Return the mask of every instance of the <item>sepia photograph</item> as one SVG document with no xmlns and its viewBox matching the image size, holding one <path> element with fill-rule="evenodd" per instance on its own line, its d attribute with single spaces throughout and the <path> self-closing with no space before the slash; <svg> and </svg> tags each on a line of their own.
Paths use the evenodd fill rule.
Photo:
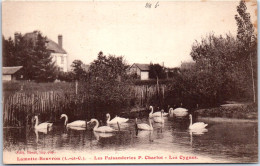
<svg viewBox="0 0 260 166">
<path fill-rule="evenodd" d="M 7 1 L 2 2 L 2 97 L 3 139 L 3 164 L 131 164 L 208 163 L 258 163 L 258 132 L 257 31 L 257 0 L 248 0 L 140 1 Z"/>
</svg>

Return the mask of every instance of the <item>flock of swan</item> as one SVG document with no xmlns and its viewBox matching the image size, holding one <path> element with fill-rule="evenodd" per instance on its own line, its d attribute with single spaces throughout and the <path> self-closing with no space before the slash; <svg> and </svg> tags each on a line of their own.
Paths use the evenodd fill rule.
<svg viewBox="0 0 260 166">
<path fill-rule="evenodd" d="M 129 119 L 116 116 L 115 118 L 111 119 L 110 114 L 108 113 L 106 114 L 107 122 L 106 120 L 107 126 L 99 126 L 99 121 L 96 119 L 91 119 L 88 123 L 84 120 L 78 120 L 68 123 L 68 117 L 66 114 L 62 114 L 59 119 L 61 119 L 65 118 L 64 125 L 65 126 L 69 128 L 78 128 L 85 129 L 89 123 L 95 123 L 95 127 L 93 129 L 94 132 L 105 133 L 110 133 L 115 131 L 117 130 L 113 128 L 108 125 L 113 125 L 117 124 L 118 126 L 123 123 L 127 123 Z M 148 107 L 151 111 L 149 114 L 148 118 L 149 124 L 145 123 L 138 123 L 138 119 L 136 117 L 135 121 L 135 125 L 136 129 L 141 130 L 151 131 L 153 130 L 152 121 L 156 123 L 160 123 L 163 124 L 164 122 L 164 117 L 168 116 L 170 117 L 177 116 L 182 117 L 188 115 L 188 110 L 184 108 L 177 108 L 175 109 L 171 108 L 169 109 L 169 113 L 165 113 L 164 110 L 159 111 L 157 112 L 153 112 L 153 106 Z M 198 132 L 202 132 L 206 130 L 206 126 L 209 125 L 202 122 L 200 122 L 192 123 L 192 116 L 193 115 L 189 114 L 190 123 L 189 128 L 190 131 Z M 42 123 L 39 124 L 38 116 L 33 117 L 36 122 L 35 123 L 35 130 L 42 132 L 46 132 L 50 128 L 53 126 L 53 123 L 46 122 Z"/>
</svg>

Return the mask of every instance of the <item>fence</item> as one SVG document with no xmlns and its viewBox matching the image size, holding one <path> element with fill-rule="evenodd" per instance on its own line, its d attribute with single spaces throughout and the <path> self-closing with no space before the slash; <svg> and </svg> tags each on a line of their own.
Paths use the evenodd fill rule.
<svg viewBox="0 0 260 166">
<path fill-rule="evenodd" d="M 83 117 L 88 118 L 87 112 L 92 111 L 90 107 L 88 94 L 84 93 L 69 93 L 60 91 L 56 91 L 36 92 L 27 93 L 20 91 L 8 96 L 3 96 L 3 118 L 4 126 L 24 126 L 32 123 L 31 120 L 34 115 L 41 115 L 41 121 L 49 121 L 56 122 L 61 114 L 64 113 L 68 114 L 71 119 L 82 118 Z M 165 85 L 156 86 L 156 85 L 149 86 L 147 85 L 143 85 L 141 86 L 132 86 L 130 92 L 132 97 L 135 101 L 135 105 L 142 106 L 147 106 L 150 102 L 153 97 L 157 96 L 160 100 L 164 98 L 166 87 Z"/>
</svg>

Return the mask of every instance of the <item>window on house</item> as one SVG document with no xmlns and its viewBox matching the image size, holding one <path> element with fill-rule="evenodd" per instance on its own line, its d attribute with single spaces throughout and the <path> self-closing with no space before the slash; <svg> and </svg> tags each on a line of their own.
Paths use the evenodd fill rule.
<svg viewBox="0 0 260 166">
<path fill-rule="evenodd" d="M 61 56 L 61 64 L 64 64 L 64 58 L 65 57 Z"/>
</svg>

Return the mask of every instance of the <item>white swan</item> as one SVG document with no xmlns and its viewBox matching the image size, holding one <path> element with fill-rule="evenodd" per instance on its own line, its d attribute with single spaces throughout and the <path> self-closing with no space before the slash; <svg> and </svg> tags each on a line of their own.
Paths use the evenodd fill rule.
<svg viewBox="0 0 260 166">
<path fill-rule="evenodd" d="M 161 112 L 160 111 L 153 113 L 153 106 L 150 106 L 151 112 L 149 115 L 150 117 L 161 117 Z M 167 113 L 163 113 L 163 116 L 167 116 L 169 114 Z M 150 115 L 151 115 L 152 116 L 150 116 Z"/>
<path fill-rule="evenodd" d="M 197 122 L 193 124 L 192 123 L 192 115 L 191 114 L 189 115 L 190 121 L 189 129 L 192 130 L 204 130 L 205 128 L 208 124 L 206 124 L 203 122 Z"/>
<path fill-rule="evenodd" d="M 161 114 L 160 118 L 159 116 L 153 117 L 153 121 L 157 123 L 164 123 L 164 120 L 163 116 L 164 110 L 162 109 L 160 113 L 161 113 Z"/>
<path fill-rule="evenodd" d="M 118 117 L 116 116 L 114 119 L 110 120 L 110 118 L 111 118 L 109 113 L 106 114 L 107 120 L 107 124 L 117 124 L 117 121 L 120 125 L 120 123 L 124 123 L 128 121 L 129 119 L 128 118 L 124 118 Z"/>
<path fill-rule="evenodd" d="M 52 128 L 53 123 L 46 122 L 39 124 L 37 123 L 39 123 L 38 118 L 38 116 L 34 116 L 34 118 L 36 121 L 35 126 L 34 126 L 36 130 L 40 131 L 41 133 L 41 130 L 46 130 L 47 131 L 51 126 Z"/>
<path fill-rule="evenodd" d="M 81 127 L 85 128 L 86 126 L 86 121 L 82 120 L 77 120 L 70 123 L 68 123 L 68 116 L 66 114 L 62 114 L 60 118 L 61 120 L 64 116 L 65 118 L 64 125 L 68 127 Z"/>
<path fill-rule="evenodd" d="M 149 119 L 149 125 L 144 123 L 140 124 L 137 124 L 137 117 L 136 119 L 137 129 L 142 130 L 149 130 L 149 131 L 153 130 L 153 129 L 150 118 Z"/>
<path fill-rule="evenodd" d="M 188 114 L 188 110 L 184 108 L 177 108 L 173 110 L 173 108 L 170 108 L 169 112 L 169 116 L 172 117 L 173 117 L 173 115 L 177 116 L 178 117 L 182 117 L 187 115 Z"/>
<path fill-rule="evenodd" d="M 91 122 L 96 122 L 96 124 L 94 128 L 93 127 L 93 131 L 98 132 L 104 133 L 108 133 L 116 131 L 117 130 L 115 130 L 112 128 L 108 126 L 104 126 L 98 127 L 99 125 L 99 123 L 97 119 L 91 119 L 90 122 L 93 123 Z"/>
</svg>

